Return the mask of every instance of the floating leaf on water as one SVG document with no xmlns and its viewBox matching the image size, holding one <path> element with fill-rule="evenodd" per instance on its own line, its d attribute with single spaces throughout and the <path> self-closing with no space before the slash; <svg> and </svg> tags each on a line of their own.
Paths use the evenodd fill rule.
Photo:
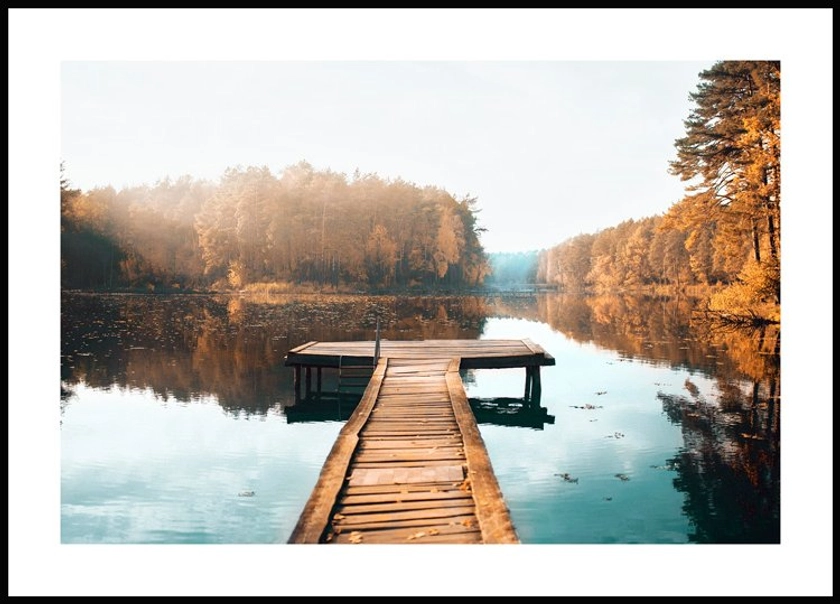
<svg viewBox="0 0 840 604">
<path fill-rule="evenodd" d="M 623 481 L 629 481 L 630 479 L 626 474 L 620 473 L 618 473 L 614 475 L 616 477 Z"/>
<path fill-rule="evenodd" d="M 239 492 L 238 496 L 243 497 L 253 497 L 256 493 L 252 490 L 244 490 Z"/>
</svg>

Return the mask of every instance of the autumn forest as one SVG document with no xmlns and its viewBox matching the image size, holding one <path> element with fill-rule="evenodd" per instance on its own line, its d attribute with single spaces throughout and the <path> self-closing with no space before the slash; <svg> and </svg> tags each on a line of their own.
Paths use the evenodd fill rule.
<svg viewBox="0 0 840 604">
<path fill-rule="evenodd" d="M 215 183 L 186 176 L 120 190 L 107 186 L 81 192 L 61 174 L 61 284 L 63 289 L 154 291 L 319 291 L 470 290 L 513 282 L 539 284 L 567 292 L 640 292 L 701 291 L 707 296 L 707 314 L 734 323 L 775 323 L 779 322 L 781 238 L 780 205 L 780 61 L 721 61 L 699 75 L 697 90 L 689 94 L 695 107 L 684 122 L 685 136 L 677 140 L 670 172 L 686 183 L 686 196 L 660 215 L 634 220 L 566 240 L 549 249 L 518 255 L 488 254 L 481 245 L 480 200 L 471 196 L 456 197 L 441 188 L 356 172 L 353 176 L 315 168 L 304 160 L 274 173 L 266 166 L 233 167 Z"/>
</svg>

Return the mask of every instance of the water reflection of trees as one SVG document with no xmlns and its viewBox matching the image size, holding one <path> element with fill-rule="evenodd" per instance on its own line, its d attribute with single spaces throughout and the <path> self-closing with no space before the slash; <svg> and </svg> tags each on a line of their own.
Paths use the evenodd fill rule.
<svg viewBox="0 0 840 604">
<path fill-rule="evenodd" d="M 294 347 L 311 340 L 374 340 L 377 318 L 381 326 L 381 336 L 388 339 L 453 338 L 475 339 L 481 335 L 487 315 L 484 303 L 479 298 L 452 296 L 429 297 L 288 295 L 253 298 L 234 296 L 212 296 L 96 295 L 64 293 L 61 306 L 62 352 L 61 367 L 62 399 L 69 400 L 73 385 L 84 381 L 90 387 L 151 390 L 160 399 L 187 402 L 206 396 L 216 396 L 223 408 L 233 413 L 264 414 L 270 409 L 294 405 L 293 371 L 283 365 L 285 354 Z"/>
<path fill-rule="evenodd" d="M 624 357 L 653 361 L 702 372 L 715 380 L 717 393 L 713 401 L 706 399 L 689 379 L 684 385 L 688 395 L 665 393 L 658 394 L 668 419 L 683 428 L 684 445 L 679 455 L 661 466 L 676 472 L 675 487 L 685 493 L 685 512 L 695 525 L 691 540 L 704 543 L 779 543 L 780 534 L 780 333 L 778 325 L 767 325 L 748 330 L 697 322 L 696 301 L 688 297 L 586 296 L 548 294 L 518 297 L 512 302 L 503 299 L 495 304 L 493 312 L 544 322 L 573 340 L 617 351 Z"/>
<path fill-rule="evenodd" d="M 778 376 L 768 376 L 766 380 L 747 382 L 742 386 L 729 382 L 721 383 L 718 401 L 708 401 L 700 395 L 689 381 L 686 386 L 690 396 L 659 393 L 663 409 L 672 422 L 683 427 L 684 446 L 679 455 L 667 463 L 678 471 L 674 481 L 675 488 L 685 494 L 684 511 L 693 524 L 695 530 L 689 535 L 692 541 L 703 543 L 780 543 L 780 453 Z"/>
<path fill-rule="evenodd" d="M 751 366 L 772 362 L 768 355 L 778 357 L 777 326 L 766 326 L 765 341 L 757 348 L 752 336 L 740 337 L 737 331 L 722 332 L 704 328 L 695 320 L 699 299 L 685 296 L 589 295 L 559 294 L 521 294 L 487 299 L 493 316 L 510 317 L 542 322 L 576 342 L 591 343 L 601 348 L 616 351 L 623 357 L 667 364 L 673 367 L 704 371 L 712 375 L 725 374 L 753 374 L 760 368 Z"/>
<path fill-rule="evenodd" d="M 672 366 L 706 370 L 715 373 L 721 370 L 732 371 L 732 359 L 718 349 L 714 342 L 700 336 L 693 327 L 692 318 L 698 303 L 696 299 L 684 296 L 668 297 L 642 296 L 601 295 L 597 296 L 547 296 L 540 299 L 543 315 L 551 326 L 576 341 L 594 343 L 600 347 L 617 351 L 624 357 L 666 363 Z"/>
<path fill-rule="evenodd" d="M 716 401 L 707 401 L 689 381 L 685 385 L 690 397 L 659 394 L 664 410 L 672 422 L 681 425 L 685 444 L 683 451 L 672 462 L 678 470 L 675 487 L 686 494 L 684 508 L 694 526 L 693 541 L 704 543 L 780 543 L 780 334 L 777 326 L 763 326 L 752 330 L 726 329 L 707 326 L 697 330 L 727 350 L 743 378 L 739 379 L 723 375 L 717 377 L 718 396 Z"/>
</svg>

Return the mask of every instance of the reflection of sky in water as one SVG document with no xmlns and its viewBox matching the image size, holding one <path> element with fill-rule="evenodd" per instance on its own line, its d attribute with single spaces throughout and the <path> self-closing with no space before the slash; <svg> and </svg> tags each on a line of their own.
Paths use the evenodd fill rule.
<svg viewBox="0 0 840 604">
<path fill-rule="evenodd" d="M 62 404 L 61 538 L 63 543 L 278 543 L 287 541 L 341 427 L 340 422 L 290 422 L 278 403 L 251 414 L 235 404 L 251 394 L 250 380 L 263 385 L 260 399 L 291 402 L 291 375 L 272 375 L 269 364 L 242 379 L 235 373 L 207 373 L 208 384 L 231 386 L 225 408 L 214 395 L 183 402 L 157 397 L 149 389 L 95 389 L 82 382 L 72 384 L 73 395 Z M 483 423 L 479 426 L 519 535 L 524 543 L 685 543 L 691 531 L 683 504 L 684 494 L 673 487 L 678 474 L 670 463 L 687 447 L 682 425 L 671 423 L 657 394 L 692 398 L 685 382 L 689 378 L 704 401 L 716 402 L 716 383 L 703 374 L 644 359 L 627 359 L 612 350 L 574 341 L 543 323 L 520 319 L 488 318 L 481 337 L 487 339 L 530 339 L 554 357 L 557 365 L 541 368 L 542 392 L 540 404 L 555 420 L 538 429 Z M 526 371 L 520 368 L 471 371 L 464 387 L 471 398 L 523 397 Z M 150 370 L 140 377 L 162 386 L 171 374 L 153 370 L 168 366 L 165 354 L 147 353 Z"/>
<path fill-rule="evenodd" d="M 666 470 L 666 462 L 676 456 L 684 443 L 681 427 L 670 422 L 664 414 L 657 392 L 687 395 L 684 380 L 689 377 L 707 399 L 715 388 L 711 379 L 661 365 L 620 359 L 616 352 L 574 342 L 544 324 L 517 319 L 490 319 L 481 338 L 486 339 L 508 339 L 529 338 L 555 358 L 556 365 L 541 368 L 542 396 L 540 403 L 556 420 L 539 430 L 481 424 L 481 432 L 490 453 L 492 464 L 522 540 L 533 543 L 654 543 L 685 542 L 689 526 L 681 508 L 683 495 L 672 488 L 674 473 Z M 469 397 L 524 396 L 524 369 L 475 371 L 475 381 L 466 385 Z"/>
<path fill-rule="evenodd" d="M 75 398 L 64 408 L 62 430 L 62 542 L 209 542 L 242 543 L 285 542 L 317 478 L 317 472 L 341 427 L 335 422 L 301 424 L 290 427 L 280 413 L 260 417 L 238 418 L 225 413 L 213 400 L 189 403 L 164 404 L 146 391 L 100 391 L 77 385 Z"/>
</svg>

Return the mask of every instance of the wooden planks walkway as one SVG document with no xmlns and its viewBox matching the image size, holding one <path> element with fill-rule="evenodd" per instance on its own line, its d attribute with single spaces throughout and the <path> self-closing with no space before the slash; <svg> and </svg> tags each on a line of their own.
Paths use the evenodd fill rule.
<svg viewBox="0 0 840 604">
<path fill-rule="evenodd" d="M 483 341 L 382 342 L 380 359 L 359 405 L 341 431 L 323 467 L 317 483 L 290 538 L 289 543 L 515 543 L 519 542 L 459 375 L 464 358 L 506 367 L 515 359 L 526 368 L 554 364 L 554 359 L 530 342 L 515 340 L 475 346 Z M 328 343 L 312 342 L 290 352 L 286 363 L 299 367 L 336 367 L 342 357 L 372 358 L 373 343 Z"/>
</svg>

